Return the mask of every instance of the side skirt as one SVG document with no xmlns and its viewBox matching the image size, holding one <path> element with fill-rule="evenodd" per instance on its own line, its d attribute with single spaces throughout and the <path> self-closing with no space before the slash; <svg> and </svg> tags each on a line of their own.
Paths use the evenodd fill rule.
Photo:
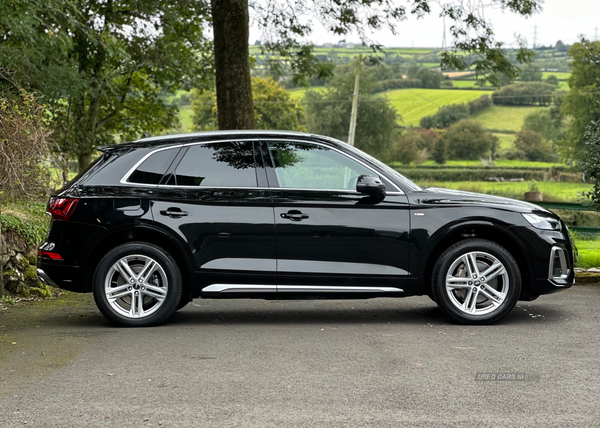
<svg viewBox="0 0 600 428">
<path fill-rule="evenodd" d="M 375 287 L 353 286 L 346 287 L 336 286 L 281 285 L 279 286 L 273 285 L 229 284 L 213 284 L 203 288 L 199 297 L 206 298 L 249 298 L 272 299 L 343 299 L 345 298 L 356 299 L 382 297 L 400 297 L 404 296 L 404 291 L 396 287 Z"/>
</svg>

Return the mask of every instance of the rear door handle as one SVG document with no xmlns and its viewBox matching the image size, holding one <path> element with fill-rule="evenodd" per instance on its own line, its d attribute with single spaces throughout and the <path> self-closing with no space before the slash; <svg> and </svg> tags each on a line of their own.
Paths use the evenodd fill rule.
<svg viewBox="0 0 600 428">
<path fill-rule="evenodd" d="M 291 210 L 286 213 L 281 213 L 280 216 L 285 219 L 289 219 L 293 221 L 301 221 L 301 220 L 309 218 L 309 216 L 305 214 L 304 215 L 301 211 L 295 210 Z"/>
<path fill-rule="evenodd" d="M 175 207 L 170 207 L 166 210 L 162 210 L 161 209 L 160 214 L 164 216 L 168 216 L 172 218 L 177 218 L 185 216 L 187 216 L 189 212 L 183 211 L 179 208 Z"/>
</svg>

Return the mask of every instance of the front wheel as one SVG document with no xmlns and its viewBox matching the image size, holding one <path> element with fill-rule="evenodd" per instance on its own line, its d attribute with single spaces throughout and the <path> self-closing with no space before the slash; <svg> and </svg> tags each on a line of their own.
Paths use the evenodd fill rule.
<svg viewBox="0 0 600 428">
<path fill-rule="evenodd" d="M 432 288 L 434 299 L 440 308 L 447 314 L 459 322 L 466 324 L 488 324 L 498 321 L 509 313 L 517 303 L 521 290 L 521 276 L 517 263 L 510 253 L 503 247 L 491 241 L 480 239 L 471 239 L 462 241 L 448 248 L 439 258 L 434 268 Z"/>
<path fill-rule="evenodd" d="M 93 292 L 96 303 L 99 309 L 108 319 L 117 324 L 125 326 L 150 326 L 162 323 L 175 311 L 179 304 L 182 292 L 182 283 L 180 271 L 175 261 L 161 248 L 149 243 L 135 242 L 121 245 L 108 252 L 99 263 L 94 276 L 93 285 Z"/>
</svg>

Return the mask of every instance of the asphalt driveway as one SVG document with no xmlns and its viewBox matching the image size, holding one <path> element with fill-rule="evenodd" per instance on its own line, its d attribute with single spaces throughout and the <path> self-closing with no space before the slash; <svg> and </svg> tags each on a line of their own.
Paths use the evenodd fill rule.
<svg viewBox="0 0 600 428">
<path fill-rule="evenodd" d="M 122 427 L 156 426 L 169 427 L 394 427 L 406 426 L 561 427 L 600 427 L 600 286 L 577 287 L 530 302 L 521 302 L 505 320 L 493 326 L 462 326 L 451 323 L 428 298 L 319 301 L 196 300 L 161 327 L 142 329 L 117 328 L 109 325 L 96 309 L 90 295 L 63 294 L 58 300 L 13 306 L 0 311 L 0 426 L 67 427 L 107 426 Z"/>
</svg>

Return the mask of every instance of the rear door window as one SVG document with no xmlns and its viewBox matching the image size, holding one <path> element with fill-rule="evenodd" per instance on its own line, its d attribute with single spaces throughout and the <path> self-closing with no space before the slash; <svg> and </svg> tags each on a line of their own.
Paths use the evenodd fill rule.
<svg viewBox="0 0 600 428">
<path fill-rule="evenodd" d="M 175 170 L 174 174 L 169 180 L 168 185 L 192 187 L 235 187 L 240 188 L 257 187 L 253 141 L 242 141 L 240 142 L 224 142 L 199 144 L 190 146 L 187 152 Z"/>
</svg>

